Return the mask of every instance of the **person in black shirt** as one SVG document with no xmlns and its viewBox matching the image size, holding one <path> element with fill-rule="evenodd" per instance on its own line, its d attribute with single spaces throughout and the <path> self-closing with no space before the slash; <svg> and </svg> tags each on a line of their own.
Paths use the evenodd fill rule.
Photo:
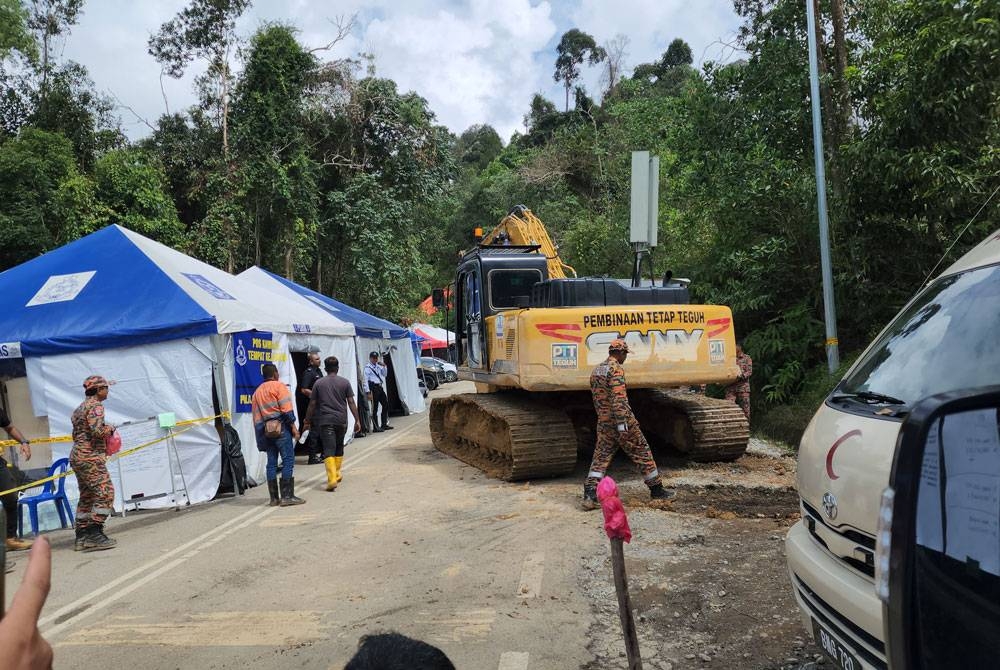
<svg viewBox="0 0 1000 670">
<path fill-rule="evenodd" d="M 18 502 L 18 494 L 15 492 L 2 496 L 2 504 L 6 518 L 6 531 L 5 546 L 8 551 L 24 550 L 31 547 L 31 542 L 17 538 Z M 9 437 L 19 443 L 17 447 L 22 458 L 29 460 L 31 456 L 31 450 L 29 442 L 17 428 L 13 425 L 5 412 L 0 408 L 0 428 L 4 429 Z M 5 450 L 0 448 L 0 491 L 5 491 L 17 487 L 23 478 L 19 470 L 7 462 L 3 457 Z"/>
<path fill-rule="evenodd" d="M 308 366 L 303 373 L 296 393 L 298 416 L 300 420 L 300 431 L 304 430 L 304 419 L 311 397 L 313 387 L 316 381 L 323 377 L 323 373 L 320 369 L 320 357 L 318 353 L 312 351 L 308 356 Z M 307 464 L 319 464 L 323 462 L 319 455 L 319 444 L 318 435 L 310 432 L 306 442 L 308 457 Z"/>
</svg>

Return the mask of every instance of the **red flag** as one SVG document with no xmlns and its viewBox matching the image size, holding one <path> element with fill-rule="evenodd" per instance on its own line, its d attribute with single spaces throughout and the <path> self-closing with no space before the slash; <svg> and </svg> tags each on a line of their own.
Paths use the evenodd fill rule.
<svg viewBox="0 0 1000 670">
<path fill-rule="evenodd" d="M 619 538 L 628 544 L 632 536 L 625 510 L 621 501 L 616 483 L 610 476 L 605 476 L 597 486 L 597 495 L 601 505 L 605 521 L 604 527 L 609 539 Z"/>
</svg>

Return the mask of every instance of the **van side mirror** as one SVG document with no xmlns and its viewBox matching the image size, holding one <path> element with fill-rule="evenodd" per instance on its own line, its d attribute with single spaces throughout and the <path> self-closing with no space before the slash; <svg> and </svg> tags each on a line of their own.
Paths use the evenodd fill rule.
<svg viewBox="0 0 1000 670">
<path fill-rule="evenodd" d="M 1000 654 L 1000 385 L 984 388 L 941 394 L 918 403 L 904 422 L 899 433 L 889 486 L 883 496 L 876 550 L 876 588 L 883 603 L 883 618 L 889 666 L 896 669 L 995 667 Z"/>
</svg>

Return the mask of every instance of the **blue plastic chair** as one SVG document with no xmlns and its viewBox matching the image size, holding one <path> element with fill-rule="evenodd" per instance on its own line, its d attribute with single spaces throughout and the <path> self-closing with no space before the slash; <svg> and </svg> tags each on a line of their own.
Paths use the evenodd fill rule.
<svg viewBox="0 0 1000 670">
<path fill-rule="evenodd" d="M 49 481 L 44 484 L 42 493 L 32 496 L 24 496 L 19 499 L 18 530 L 19 536 L 23 537 L 23 507 L 28 506 L 32 535 L 37 536 L 39 532 L 38 505 L 44 502 L 51 501 L 55 503 L 60 520 L 62 529 L 74 525 L 74 518 L 73 511 L 65 492 L 65 476 L 53 482 Z M 69 469 L 69 458 L 61 458 L 54 462 L 48 470 L 48 476 L 64 473 Z"/>
</svg>

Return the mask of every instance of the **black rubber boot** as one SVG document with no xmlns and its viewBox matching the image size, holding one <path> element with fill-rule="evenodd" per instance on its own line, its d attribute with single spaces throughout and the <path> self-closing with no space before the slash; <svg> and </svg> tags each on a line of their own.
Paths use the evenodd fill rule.
<svg viewBox="0 0 1000 670">
<path fill-rule="evenodd" d="M 294 477 L 290 478 L 283 478 L 280 480 L 281 490 L 281 495 L 280 506 L 290 506 L 304 504 L 306 500 L 296 497 L 294 493 Z"/>
<path fill-rule="evenodd" d="M 87 527 L 89 532 L 83 541 L 83 551 L 99 551 L 111 549 L 116 547 L 117 541 L 106 536 L 103 531 L 103 524 L 99 525 Z"/>
<path fill-rule="evenodd" d="M 585 483 L 582 501 L 582 506 L 584 510 L 592 510 L 596 509 L 600 506 L 597 498 L 595 486 L 587 485 Z"/>
<path fill-rule="evenodd" d="M 307 465 L 322 464 L 324 460 L 320 458 L 318 454 L 311 454 L 308 456 Z"/>
<path fill-rule="evenodd" d="M 82 551 L 84 548 L 84 539 L 87 533 L 88 529 L 86 528 L 75 528 L 75 536 L 74 551 Z"/>
<path fill-rule="evenodd" d="M 280 504 L 278 480 L 274 479 L 267 482 L 270 498 L 269 506 L 277 506 Z"/>
<path fill-rule="evenodd" d="M 388 430 L 393 430 L 394 428 L 393 426 L 386 424 L 385 423 L 382 427 L 382 429 L 383 431 Z"/>
<path fill-rule="evenodd" d="M 671 490 L 665 489 L 662 484 L 663 483 L 649 487 L 651 500 L 668 500 L 674 498 L 676 494 L 675 491 Z"/>
</svg>

